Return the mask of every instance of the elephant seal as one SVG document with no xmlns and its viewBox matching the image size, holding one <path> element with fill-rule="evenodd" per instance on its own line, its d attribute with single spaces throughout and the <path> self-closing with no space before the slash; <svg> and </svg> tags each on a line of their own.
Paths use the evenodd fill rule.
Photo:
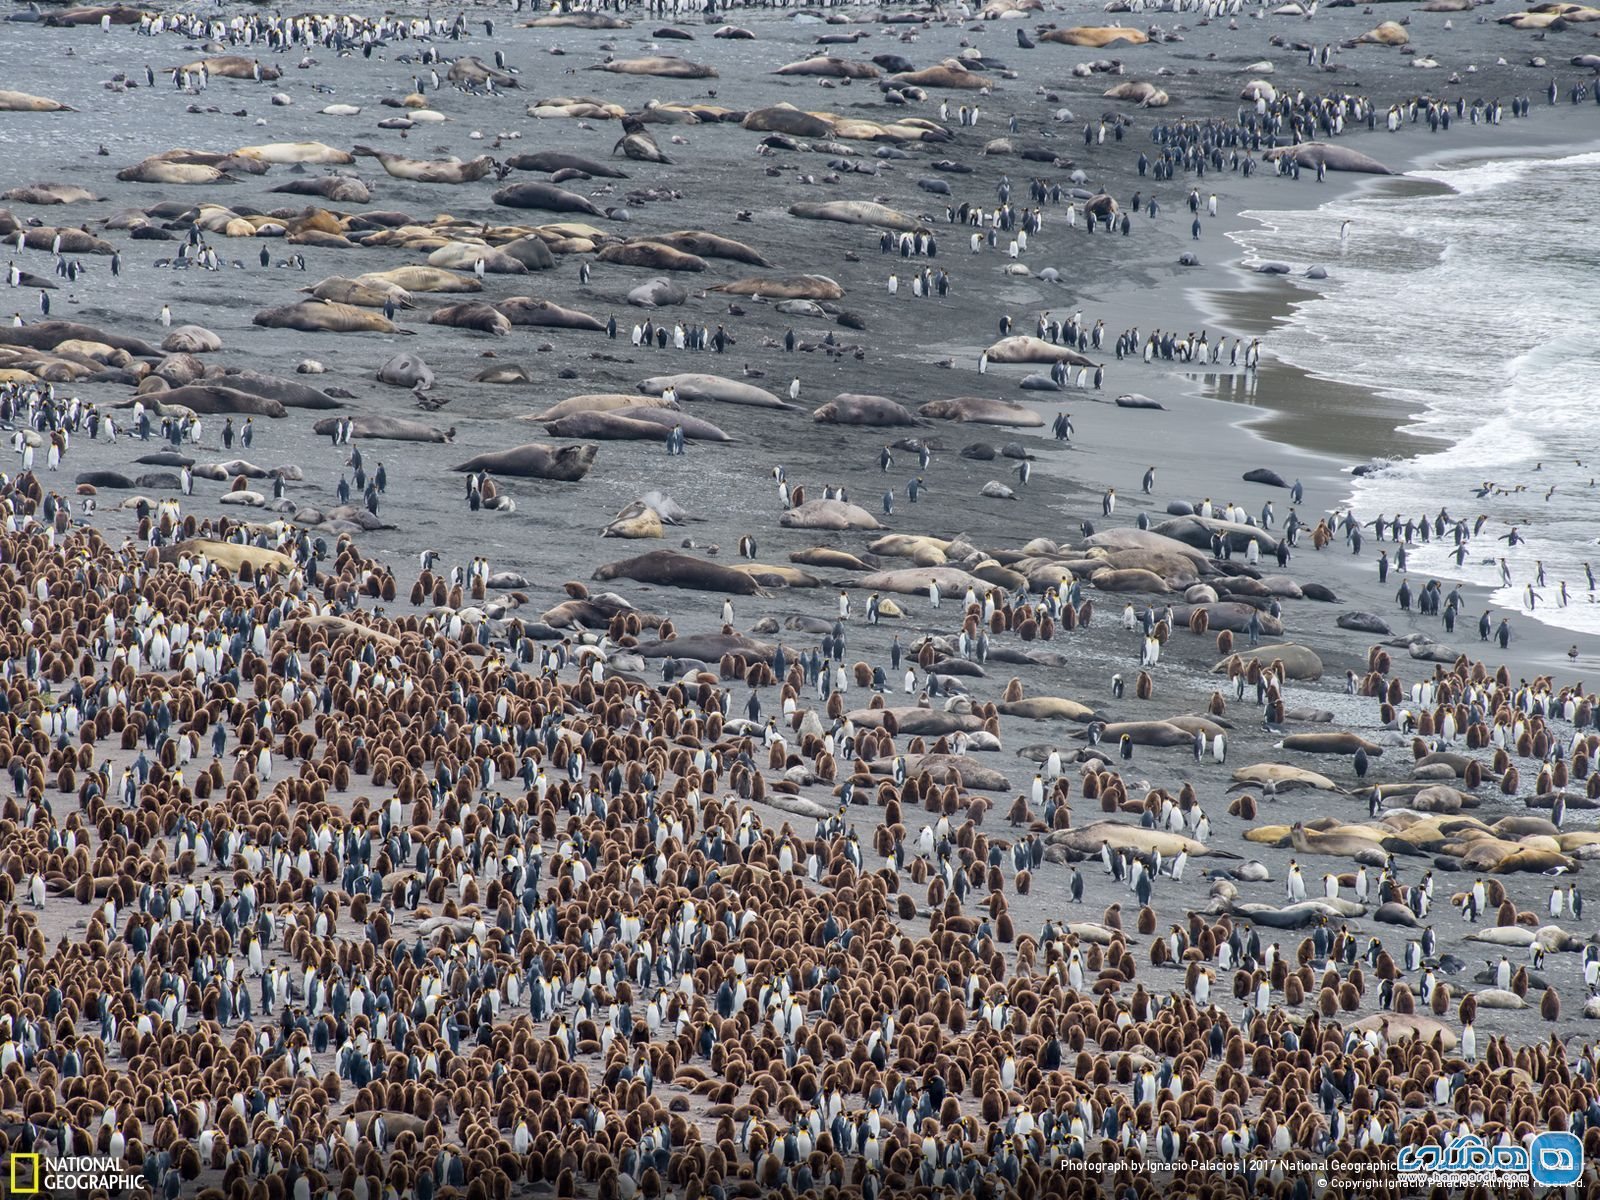
<svg viewBox="0 0 1600 1200">
<path fill-rule="evenodd" d="M 609 164 L 574 154 L 558 151 L 544 151 L 535 153 L 515 155 L 505 160 L 505 165 L 515 170 L 550 173 L 566 170 L 575 170 L 590 176 L 612 178 L 629 178 L 627 172 Z"/>
<path fill-rule="evenodd" d="M 1297 822 L 1290 828 L 1290 845 L 1299 853 L 1346 857 L 1364 855 L 1376 850 L 1382 855 L 1382 831 L 1365 826 L 1340 826 L 1335 829 L 1325 831 L 1309 829 L 1301 822 Z"/>
<path fill-rule="evenodd" d="M 214 352 L 223 349 L 220 337 L 212 331 L 196 325 L 182 325 L 173 328 L 162 341 L 161 348 L 165 352 L 179 354 L 196 354 Z"/>
<path fill-rule="evenodd" d="M 401 351 L 380 366 L 376 374 L 377 380 L 391 385 L 424 392 L 433 386 L 435 375 L 432 369 L 420 356 Z"/>
<path fill-rule="evenodd" d="M 997 711 L 1003 715 L 1033 720 L 1068 720 L 1080 723 L 1087 723 L 1099 719 L 1099 714 L 1091 707 L 1065 697 L 1047 696 L 1035 696 L 1009 701 L 1002 700 L 996 704 Z"/>
<path fill-rule="evenodd" d="M 980 592 L 986 587 L 986 581 L 960 568 L 942 565 L 929 566 L 873 572 L 860 581 L 861 587 L 874 591 L 926 596 L 930 587 L 936 588 L 942 597 L 959 598 L 969 589 Z"/>
<path fill-rule="evenodd" d="M 1324 754 L 1352 755 L 1361 749 L 1370 757 L 1380 757 L 1383 753 L 1383 747 L 1351 732 L 1314 732 L 1290 734 L 1277 744 L 1277 748 L 1305 753 Z"/>
<path fill-rule="evenodd" d="M 644 398 L 638 398 L 634 406 L 614 411 L 621 418 L 653 426 L 661 434 L 679 428 L 687 439 L 706 442 L 731 443 L 736 439 L 713 423 L 702 418 L 664 406 L 658 402 L 653 403 Z"/>
<path fill-rule="evenodd" d="M 296 381 L 245 369 L 229 367 L 220 377 L 210 377 L 207 382 L 219 383 L 238 390 L 273 399 L 283 404 L 285 408 L 296 408 L 314 410 L 329 410 L 343 408 L 341 401 L 324 391 Z"/>
<path fill-rule="evenodd" d="M 631 59 L 618 59 L 584 68 L 589 70 L 632 75 L 645 75 L 677 79 L 694 79 L 715 78 L 719 75 L 713 67 L 672 56 L 645 56 Z"/>
<path fill-rule="evenodd" d="M 0 200 L 41 206 L 60 205 L 82 202 L 91 202 L 102 199 L 86 189 L 72 184 L 48 182 L 41 182 L 14 187 L 0 194 Z"/>
<path fill-rule="evenodd" d="M 833 124 L 820 115 L 804 111 L 786 103 L 748 111 L 740 124 L 745 130 L 781 134 L 796 138 L 819 139 L 831 137 L 833 133 Z"/>
<path fill-rule="evenodd" d="M 874 64 L 824 55 L 820 55 L 790 63 L 776 69 L 773 74 L 783 76 L 799 76 L 852 79 L 877 79 L 883 72 Z M 803 134 L 797 136 L 816 136 Z"/>
<path fill-rule="evenodd" d="M 984 729 L 984 720 L 971 713 L 948 712 L 938 709 L 911 707 L 885 708 L 875 709 L 857 709 L 847 713 L 847 719 L 861 728 L 882 728 L 892 721 L 901 735 L 908 736 L 936 737 L 959 732 L 974 734 Z"/>
<path fill-rule="evenodd" d="M 1142 45 L 1148 42 L 1148 35 L 1141 30 L 1116 26 L 1092 27 L 1078 26 L 1047 31 L 1039 36 L 1038 41 L 1079 47 L 1100 49 L 1120 42 L 1131 46 Z"/>
<path fill-rule="evenodd" d="M 483 290 L 483 283 L 474 277 L 435 267 L 420 265 L 408 265 L 381 272 L 371 272 L 355 277 L 354 283 L 389 289 L 397 288 L 409 293 L 474 293 Z"/>
<path fill-rule="evenodd" d="M 952 58 L 923 69 L 892 74 L 886 81 L 897 87 L 939 88 L 957 90 L 984 90 L 993 86 L 993 79 L 969 70 L 958 59 Z"/>
<path fill-rule="evenodd" d="M 1270 533 L 1255 526 L 1190 515 L 1176 517 L 1156 525 L 1152 532 L 1184 543 L 1196 549 L 1207 551 L 1211 549 L 1214 535 L 1220 535 L 1226 539 L 1231 549 L 1241 552 L 1254 540 L 1264 555 L 1275 550 L 1277 539 Z"/>
<path fill-rule="evenodd" d="M 663 277 L 656 277 L 630 290 L 627 295 L 627 303 L 633 306 L 651 308 L 680 305 L 687 302 L 687 293 L 682 287 Z"/>
<path fill-rule="evenodd" d="M 527 272 L 549 270 L 555 268 L 555 259 L 553 253 L 541 238 L 534 234 L 530 234 L 499 246 L 500 253 L 520 263 Z"/>
<path fill-rule="evenodd" d="M 233 151 L 231 157 L 235 159 L 253 160 L 261 163 L 281 165 L 316 164 L 321 165 L 347 165 L 354 162 L 353 152 L 347 152 L 317 141 L 270 143 L 240 147 Z"/>
<path fill-rule="evenodd" d="M 526 383 L 531 381 L 531 377 L 525 368 L 517 364 L 508 363 L 489 366 L 472 377 L 472 382 L 496 384 L 507 384 Z"/>
<path fill-rule="evenodd" d="M 1361 1035 L 1369 1031 L 1380 1032 L 1387 1042 L 1394 1043 L 1410 1040 L 1419 1045 L 1437 1045 L 1441 1052 L 1448 1054 L 1456 1049 L 1460 1043 L 1458 1035 L 1444 1023 L 1432 1017 L 1418 1013 L 1401 1014 L 1392 1012 L 1378 1012 L 1344 1027 Z"/>
<path fill-rule="evenodd" d="M 112 332 L 82 323 L 57 320 L 48 320 L 19 325 L 0 324 L 0 345 L 19 346 L 42 350 L 54 350 L 63 343 L 71 341 L 99 343 L 141 358 L 159 359 L 163 355 L 159 349 L 142 339 Z"/>
<path fill-rule="evenodd" d="M 629 418 L 620 410 L 575 413 L 571 415 L 543 421 L 546 431 L 555 437 L 574 438 L 588 437 L 604 440 L 659 440 L 663 435 L 662 429 L 653 423 Z"/>
<path fill-rule="evenodd" d="M 906 760 L 906 774 L 911 777 L 926 777 L 930 782 L 941 785 L 955 785 L 965 789 L 988 791 L 1007 791 L 1011 786 L 1005 775 L 965 755 L 930 753 Z M 868 766 L 874 775 L 890 775 L 895 769 L 893 758 L 873 760 Z"/>
<path fill-rule="evenodd" d="M 717 258 L 767 268 L 774 266 L 766 257 L 749 245 L 720 235 L 698 230 L 679 230 L 653 237 L 651 241 L 703 258 Z"/>
<path fill-rule="evenodd" d="M 521 181 L 497 189 L 491 196 L 492 203 L 502 207 L 521 209 L 534 209 L 557 212 L 574 212 L 603 218 L 605 213 L 588 198 L 550 183 L 535 181 Z"/>
<path fill-rule="evenodd" d="M 478 57 L 468 55 L 457 59 L 452 63 L 446 77 L 450 82 L 472 86 L 481 86 L 490 83 L 497 87 L 510 89 L 519 87 L 518 77 L 510 72 L 486 65 Z"/>
<path fill-rule="evenodd" d="M 1126 81 L 1103 92 L 1103 97 L 1137 102 L 1141 107 L 1152 108 L 1166 107 L 1171 101 L 1167 92 L 1153 84 L 1143 81 Z"/>
<path fill-rule="evenodd" d="M 1040 414 L 1017 404 L 984 397 L 963 396 L 944 400 L 929 401 L 919 406 L 916 412 L 923 417 L 951 420 L 962 423 L 976 423 L 1018 428 L 1031 428 L 1044 427 L 1044 419 Z"/>
<path fill-rule="evenodd" d="M 1237 857 L 1186 836 L 1113 820 L 1098 820 L 1073 828 L 1053 831 L 1047 836 L 1050 844 L 1063 846 L 1082 855 L 1098 855 L 1104 845 L 1114 851 L 1132 850 L 1147 854 L 1158 850 L 1164 858 L 1172 858 L 1182 851 L 1191 858 L 1204 856 Z"/>
<path fill-rule="evenodd" d="M 363 283 L 343 277 L 328 277 L 306 289 L 301 289 L 317 299 L 332 301 L 358 307 L 384 308 L 392 302 L 397 308 L 415 308 L 415 303 L 409 292 L 395 285 L 386 285 Z"/>
<path fill-rule="evenodd" d="M 1050 364 L 1061 362 L 1076 366 L 1093 367 L 1097 365 L 1091 359 L 1069 348 L 1028 335 L 1016 335 L 1001 339 L 987 348 L 986 355 L 991 364 L 1026 364 L 1043 363 Z"/>
<path fill-rule="evenodd" d="M 512 296 L 498 304 L 498 311 L 514 326 L 554 327 L 603 332 L 606 328 L 605 324 L 589 314 L 566 308 L 549 301 L 525 296 Z"/>
<path fill-rule="evenodd" d="M 486 274 L 527 274 L 528 268 L 521 260 L 498 249 L 481 243 L 453 241 L 432 251 L 426 261 L 431 266 L 447 269 L 482 271 Z"/>
<path fill-rule="evenodd" d="M 1258 483 L 1277 488 L 1287 489 L 1288 485 L 1278 473 L 1266 468 L 1257 468 L 1245 472 L 1242 477 L 1245 482 Z"/>
<path fill-rule="evenodd" d="M 813 411 L 813 421 L 820 423 L 882 427 L 917 426 L 927 424 L 897 402 L 883 396 L 842 392 L 831 401 L 820 406 Z"/>
<path fill-rule="evenodd" d="M 592 578 L 598 580 L 625 578 L 656 585 L 746 595 L 756 594 L 759 590 L 757 582 L 744 572 L 670 550 L 658 550 L 630 559 L 603 564 L 594 571 Z"/>
<path fill-rule="evenodd" d="M 211 75 L 221 78 L 270 82 L 281 79 L 281 69 L 276 66 L 260 62 L 244 55 L 216 55 L 184 64 L 180 69 L 194 75 L 199 74 L 202 67 Z"/>
<path fill-rule="evenodd" d="M 237 414 L 275 418 L 286 417 L 287 413 L 282 403 L 276 400 L 229 387 L 208 383 L 202 383 L 173 388 L 159 393 L 158 402 L 164 406 L 177 405 L 202 415 Z"/>
<path fill-rule="evenodd" d="M 1407 44 L 1410 40 L 1408 32 L 1404 26 L 1394 21 L 1385 21 L 1355 38 L 1355 44 L 1373 44 L 1389 46 L 1399 46 Z"/>
<path fill-rule="evenodd" d="M 1340 628 L 1383 636 L 1388 636 L 1393 632 L 1387 621 L 1379 615 L 1363 611 L 1352 611 L 1339 614 L 1336 623 Z"/>
<path fill-rule="evenodd" d="M 1101 731 L 1101 742 L 1115 746 L 1126 735 L 1134 745 L 1157 747 L 1191 746 L 1193 742 L 1193 734 L 1179 726 L 1163 721 L 1132 721 L 1128 722 L 1115 722 L 1105 725 Z M 1086 733 L 1074 736 L 1087 737 Z"/>
<path fill-rule="evenodd" d="M 217 165 L 169 161 L 156 156 L 148 158 L 118 171 L 116 177 L 119 181 L 130 182 L 155 183 L 169 185 L 195 185 L 226 181 L 233 181 L 233 177 Z"/>
<path fill-rule="evenodd" d="M 707 268 L 706 262 L 698 256 L 685 253 L 670 246 L 646 239 L 610 244 L 603 247 L 596 256 L 597 262 L 662 270 L 702 272 Z"/>
<path fill-rule="evenodd" d="M 683 374 L 651 377 L 639 382 L 637 386 L 639 391 L 648 395 L 661 396 L 670 388 L 680 401 L 713 401 L 751 407 L 790 410 L 797 408 L 767 390 L 746 382 L 704 373 Z"/>
<path fill-rule="evenodd" d="M 613 146 L 613 155 L 619 151 L 629 160 L 670 165 L 672 161 L 661 149 L 639 118 L 623 117 L 624 134 Z M 652 120 L 662 120 L 668 109 L 650 109 Z"/>
<path fill-rule="evenodd" d="M 829 221 L 872 226 L 903 232 L 914 232 L 922 227 L 922 223 L 896 210 L 875 202 L 842 200 L 834 201 L 796 203 L 789 208 L 790 215 L 803 219 Z"/>
<path fill-rule="evenodd" d="M 1380 923 L 1416 928 L 1421 924 L 1405 904 L 1394 900 L 1380 905 L 1372 914 L 1373 920 Z"/>
<path fill-rule="evenodd" d="M 332 301 L 308 300 L 258 311 L 253 318 L 254 324 L 268 328 L 290 329 L 305 332 L 371 332 L 408 334 L 413 331 L 403 330 L 380 314 L 365 311 L 361 308 Z"/>
<path fill-rule="evenodd" d="M 1236 769 L 1232 776 L 1234 783 L 1240 785 L 1264 786 L 1270 783 L 1278 792 L 1287 791 L 1297 786 L 1306 786 L 1318 790 L 1340 792 L 1344 790 L 1327 777 L 1305 769 L 1284 764 L 1256 764 L 1247 767 Z"/>
<path fill-rule="evenodd" d="M 314 178 L 292 180 L 268 189 L 274 193 L 316 196 L 333 202 L 363 204 L 371 201 L 371 190 L 365 182 L 352 176 L 338 175 L 328 175 Z"/>
<path fill-rule="evenodd" d="M 1296 146 L 1282 147 L 1266 150 L 1262 156 L 1271 162 L 1285 155 L 1303 168 L 1323 167 L 1327 170 L 1392 176 L 1395 172 L 1372 157 L 1351 148 L 1319 142 L 1307 142 Z"/>
<path fill-rule="evenodd" d="M 786 528 L 841 531 L 858 529 L 875 530 L 884 528 L 874 515 L 860 507 L 843 500 L 815 499 L 786 510 L 780 515 L 779 525 Z"/>
<path fill-rule="evenodd" d="M 817 301 L 830 301 L 844 298 L 844 289 L 836 281 L 826 276 L 811 274 L 777 277 L 752 277 L 718 285 L 708 290 L 733 295 L 754 296 L 780 300 L 793 299 Z"/>
<path fill-rule="evenodd" d="M 429 324 L 449 326 L 480 331 L 496 336 L 505 336 L 511 332 L 512 322 L 499 309 L 480 301 L 468 301 L 443 307 L 430 315 Z"/>
<path fill-rule="evenodd" d="M 481 454 L 451 468 L 455 472 L 487 471 L 499 475 L 569 482 L 579 482 L 592 467 L 599 448 L 591 444 L 573 444 L 558 446 L 542 443 L 529 443 L 509 449 Z"/>
<path fill-rule="evenodd" d="M 1243 650 L 1214 666 L 1213 672 L 1225 671 L 1236 656 L 1242 663 L 1254 660 L 1265 666 L 1279 660 L 1290 679 L 1312 681 L 1320 678 L 1323 672 L 1323 665 L 1320 656 L 1311 648 L 1292 643 L 1280 643 L 1263 645 Z"/>
<path fill-rule="evenodd" d="M 1048 375 L 1040 373 L 1033 373 L 1026 376 L 1020 381 L 1019 386 L 1022 390 L 1058 392 L 1064 389 L 1062 385 Z"/>
<path fill-rule="evenodd" d="M 0 90 L 0 112 L 65 112 L 77 111 L 70 106 L 52 99 L 13 90 Z"/>
<path fill-rule="evenodd" d="M 1093 571 L 1089 578 L 1090 583 L 1098 590 L 1117 593 L 1166 594 L 1172 590 L 1162 578 L 1154 572 L 1141 568 L 1105 568 Z"/>
<path fill-rule="evenodd" d="M 645 539 L 660 538 L 664 536 L 664 526 L 660 515 L 647 505 L 634 501 L 625 506 L 601 531 L 601 537 L 632 539 Z"/>
<path fill-rule="evenodd" d="M 122 473 L 109 470 L 93 470 L 79 473 L 74 480 L 77 485 L 109 490 L 132 490 L 136 485 L 132 478 Z"/>
<path fill-rule="evenodd" d="M 109 256 L 116 253 L 116 248 L 109 242 L 78 228 L 37 225 L 19 226 L 8 221 L 11 225 L 8 241 L 20 234 L 27 248 L 54 252 L 58 242 L 60 254 L 90 254 Z"/>
<path fill-rule="evenodd" d="M 457 184 L 477 181 L 492 173 L 497 165 L 492 157 L 483 155 L 466 162 L 453 157 L 439 160 L 419 160 L 357 144 L 351 151 L 355 156 L 374 157 L 391 177 L 418 183 Z"/>
<path fill-rule="evenodd" d="M 865 572 L 875 569 L 875 563 L 870 563 L 846 551 L 826 546 L 813 546 L 794 551 L 789 554 L 790 561 L 801 565 L 837 570 Z"/>
<path fill-rule="evenodd" d="M 566 398 L 542 412 L 517 418 L 522 420 L 543 421 L 554 420 L 581 413 L 626 410 L 652 405 L 661 408 L 675 410 L 679 407 L 674 403 L 669 403 L 658 397 L 649 397 L 623 393 L 585 393 Z"/>
<path fill-rule="evenodd" d="M 1344 912 L 1341 906 L 1328 899 L 1309 899 L 1279 907 L 1259 902 L 1239 902 L 1229 903 L 1226 910 L 1231 916 L 1274 929 L 1298 929 L 1321 922 L 1361 914 Z M 1351 900 L 1342 904 L 1355 904 Z"/>
<path fill-rule="evenodd" d="M 341 422 L 348 420 L 353 437 L 432 443 L 446 443 L 453 439 L 454 429 L 444 430 L 408 419 L 368 413 L 339 418 L 331 417 L 317 421 L 313 426 L 313 433 L 322 436 L 330 436 Z"/>
</svg>

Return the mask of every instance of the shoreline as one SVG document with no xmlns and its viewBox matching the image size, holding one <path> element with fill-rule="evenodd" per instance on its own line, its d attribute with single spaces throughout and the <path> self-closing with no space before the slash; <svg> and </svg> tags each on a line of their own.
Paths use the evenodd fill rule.
<svg viewBox="0 0 1600 1200">
<path fill-rule="evenodd" d="M 1396 176 L 1331 176 L 1342 186 L 1312 202 L 1243 209 L 1223 234 L 1240 249 L 1242 257 L 1227 264 L 1233 285 L 1200 284 L 1187 288 L 1187 297 L 1199 311 L 1263 339 L 1262 364 L 1255 377 L 1189 372 L 1193 396 L 1252 411 L 1242 412 L 1233 425 L 1280 451 L 1292 451 L 1321 463 L 1327 476 L 1344 479 L 1346 488 L 1338 507 L 1348 507 L 1354 498 L 1352 468 L 1363 463 L 1400 462 L 1457 444 L 1465 434 L 1431 432 L 1422 424 L 1425 414 L 1370 388 L 1304 369 L 1276 354 L 1270 335 L 1290 319 L 1298 306 L 1326 296 L 1326 289 L 1300 275 L 1267 277 L 1244 265 L 1256 257 L 1246 251 L 1250 231 L 1282 213 L 1301 213 L 1346 201 L 1422 185 L 1452 192 L 1447 183 L 1419 177 L 1418 172 L 1504 161 L 1489 145 L 1427 147 L 1396 166 Z M 1548 620 L 1549 607 L 1531 612 L 1521 606 L 1509 610 L 1523 619 L 1518 637 L 1528 664 L 1558 671 L 1571 665 L 1565 661 L 1567 647 L 1583 633 Z M 1555 161 L 1593 152 L 1600 147 L 1600 134 L 1577 141 L 1568 127 L 1535 139 L 1516 158 Z M 1500 613 L 1510 607 L 1491 602 L 1498 589 L 1471 582 L 1433 565 L 1430 574 L 1458 584 L 1473 604 L 1464 615 L 1487 609 Z M 1338 433 L 1317 430 L 1314 416 L 1329 408 L 1337 412 Z M 1562 125 L 1570 125 L 1575 116 L 1558 105 Z"/>
</svg>

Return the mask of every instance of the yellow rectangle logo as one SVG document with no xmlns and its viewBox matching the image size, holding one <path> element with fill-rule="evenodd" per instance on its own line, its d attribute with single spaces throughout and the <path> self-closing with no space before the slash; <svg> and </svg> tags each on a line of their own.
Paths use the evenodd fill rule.
<svg viewBox="0 0 1600 1200">
<path fill-rule="evenodd" d="M 37 1153 L 11 1153 L 9 1163 L 9 1192 L 13 1195 L 36 1195 L 42 1191 L 42 1162 L 41 1155 Z"/>
</svg>

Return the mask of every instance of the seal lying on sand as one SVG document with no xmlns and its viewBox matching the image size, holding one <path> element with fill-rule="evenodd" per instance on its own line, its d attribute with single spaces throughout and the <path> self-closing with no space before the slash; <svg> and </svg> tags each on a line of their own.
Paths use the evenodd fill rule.
<svg viewBox="0 0 1600 1200">
<path fill-rule="evenodd" d="M 413 420 L 377 414 L 353 414 L 349 417 L 327 418 L 320 420 L 313 425 L 313 432 L 321 436 L 330 436 L 341 422 L 349 421 L 351 435 L 355 437 L 393 440 L 441 443 L 452 441 L 455 429 L 443 430 Z"/>
<path fill-rule="evenodd" d="M 648 395 L 661 396 L 670 388 L 680 401 L 712 401 L 752 407 L 791 410 L 797 407 L 782 400 L 770 391 L 742 381 L 704 373 L 687 373 L 675 375 L 648 377 L 637 384 L 638 390 Z"/>
<path fill-rule="evenodd" d="M 291 329 L 303 332 L 369 332 L 409 334 L 414 331 L 401 329 L 380 313 L 370 312 L 351 305 L 314 299 L 257 311 L 253 318 L 253 324 L 269 328 Z"/>
<path fill-rule="evenodd" d="M 573 444 L 558 446 L 542 443 L 529 443 L 506 450 L 484 453 L 451 468 L 455 472 L 487 471 L 500 475 L 553 480 L 563 482 L 576 482 L 582 479 L 592 467 L 599 448 L 591 444 Z"/>
<path fill-rule="evenodd" d="M 1264 152 L 1263 157 L 1271 161 L 1286 157 L 1302 166 L 1314 169 L 1321 166 L 1328 170 L 1392 176 L 1394 171 L 1366 154 L 1348 147 L 1318 142 L 1308 142 L 1295 146 L 1274 148 Z"/>
<path fill-rule="evenodd" d="M 624 578 L 664 586 L 747 595 L 755 594 L 759 589 L 757 582 L 744 572 L 671 550 L 657 550 L 635 558 L 604 564 L 596 569 L 592 577 L 597 580 Z"/>
<path fill-rule="evenodd" d="M 881 427 L 916 426 L 927 424 L 897 402 L 883 396 L 851 393 L 842 393 L 833 400 L 813 410 L 813 420 L 819 423 Z"/>
</svg>

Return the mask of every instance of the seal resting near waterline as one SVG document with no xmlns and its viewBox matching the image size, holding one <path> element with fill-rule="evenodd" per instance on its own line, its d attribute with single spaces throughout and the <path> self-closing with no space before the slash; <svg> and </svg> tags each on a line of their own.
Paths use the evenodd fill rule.
<svg viewBox="0 0 1600 1200">
<path fill-rule="evenodd" d="M 985 397 L 964 396 L 947 399 L 930 401 L 918 406 L 917 413 L 922 416 L 965 423 L 978 423 L 1017 428 L 1036 428 L 1045 425 L 1044 418 L 1038 413 L 1017 404 Z"/>
</svg>

